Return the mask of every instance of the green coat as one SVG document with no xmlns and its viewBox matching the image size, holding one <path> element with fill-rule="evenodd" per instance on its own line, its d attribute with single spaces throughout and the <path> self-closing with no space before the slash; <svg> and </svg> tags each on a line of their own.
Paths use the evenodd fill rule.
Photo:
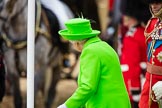
<svg viewBox="0 0 162 108">
<path fill-rule="evenodd" d="M 114 50 L 105 42 L 101 41 L 98 37 L 94 37 L 94 38 L 89 39 L 85 44 L 80 57 L 80 72 L 78 78 L 78 87 L 74 93 L 65 103 L 65 105 L 69 108 L 82 108 L 86 105 L 86 108 L 131 108 L 128 95 L 124 83 L 122 75 L 119 61 L 118 56 Z"/>
</svg>

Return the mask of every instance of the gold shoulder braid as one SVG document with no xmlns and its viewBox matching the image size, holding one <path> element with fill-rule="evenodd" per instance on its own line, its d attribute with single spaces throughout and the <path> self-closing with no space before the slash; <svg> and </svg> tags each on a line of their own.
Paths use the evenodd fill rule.
<svg viewBox="0 0 162 108">
<path fill-rule="evenodd" d="M 146 43 L 151 36 L 152 40 L 162 40 L 162 21 L 161 21 L 155 26 L 154 30 L 153 30 L 149 33 L 146 32 L 146 30 L 145 28 L 144 34 L 146 38 Z M 150 22 L 149 20 L 147 27 L 146 25 L 146 29 L 147 28 Z"/>
<path fill-rule="evenodd" d="M 152 54 L 156 40 L 162 40 L 162 21 L 159 19 L 153 30 L 149 33 L 148 33 L 145 28 L 144 34 L 146 38 L 146 43 L 151 37 L 152 39 L 151 44 L 149 50 L 148 49 L 148 54 L 146 55 L 151 55 L 149 54 L 153 55 Z M 151 20 L 149 20 L 148 25 L 147 23 L 146 27 L 147 29 L 149 25 Z"/>
</svg>

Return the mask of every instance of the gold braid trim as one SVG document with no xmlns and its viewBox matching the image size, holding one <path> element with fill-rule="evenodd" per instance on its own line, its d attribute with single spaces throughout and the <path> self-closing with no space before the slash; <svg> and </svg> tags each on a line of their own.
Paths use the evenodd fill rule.
<svg viewBox="0 0 162 108">
<path fill-rule="evenodd" d="M 161 8 L 158 13 L 154 14 L 153 13 L 154 17 L 160 18 L 158 19 L 162 20 L 162 8 Z"/>
<path fill-rule="evenodd" d="M 146 32 L 146 30 L 145 28 L 144 34 L 146 38 L 146 43 L 148 40 L 151 36 L 151 34 L 152 34 L 158 30 L 159 30 L 158 26 L 157 26 L 149 33 Z M 149 20 L 146 26 L 147 29 L 149 25 L 151 20 Z M 158 40 L 162 40 L 162 36 L 160 36 Z M 159 20 L 160 20 L 160 19 L 159 18 Z"/>
<path fill-rule="evenodd" d="M 153 40 L 151 43 L 147 56 L 148 55 L 151 53 L 152 56 L 153 49 L 156 41 L 157 40 Z"/>
<path fill-rule="evenodd" d="M 151 7 L 149 5 L 149 9 L 151 13 L 152 17 L 156 18 L 160 18 L 158 19 L 162 20 L 162 8 L 160 9 L 158 13 L 154 14 L 152 11 Z"/>
</svg>

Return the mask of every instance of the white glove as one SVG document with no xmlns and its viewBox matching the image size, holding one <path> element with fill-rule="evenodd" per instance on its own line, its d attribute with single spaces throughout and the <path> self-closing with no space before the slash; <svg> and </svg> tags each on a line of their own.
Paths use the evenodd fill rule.
<svg viewBox="0 0 162 108">
<path fill-rule="evenodd" d="M 139 90 L 133 90 L 132 88 L 131 92 L 133 101 L 135 102 L 139 102 L 140 98 L 140 95 L 141 91 Z"/>
<path fill-rule="evenodd" d="M 152 89 L 154 92 L 155 96 L 157 100 L 161 100 L 159 99 L 162 98 L 162 81 L 159 81 L 153 85 Z"/>
<path fill-rule="evenodd" d="M 139 102 L 140 98 L 140 97 L 139 93 L 138 95 L 133 95 L 132 97 L 133 101 L 138 102 Z"/>
<path fill-rule="evenodd" d="M 67 108 L 65 104 L 63 104 L 57 107 L 58 108 Z"/>
</svg>

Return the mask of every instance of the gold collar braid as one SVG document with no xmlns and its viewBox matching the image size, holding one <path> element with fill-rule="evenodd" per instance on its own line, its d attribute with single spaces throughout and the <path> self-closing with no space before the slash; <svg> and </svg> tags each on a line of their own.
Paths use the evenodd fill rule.
<svg viewBox="0 0 162 108">
<path fill-rule="evenodd" d="M 151 9 L 151 8 L 150 6 L 150 11 L 152 15 L 152 17 L 159 18 L 161 21 L 162 19 L 162 8 L 160 9 L 158 13 L 154 14 Z"/>
<path fill-rule="evenodd" d="M 155 14 L 154 15 L 154 16 L 160 18 L 158 19 L 162 20 L 162 7 L 159 12 Z"/>
</svg>

